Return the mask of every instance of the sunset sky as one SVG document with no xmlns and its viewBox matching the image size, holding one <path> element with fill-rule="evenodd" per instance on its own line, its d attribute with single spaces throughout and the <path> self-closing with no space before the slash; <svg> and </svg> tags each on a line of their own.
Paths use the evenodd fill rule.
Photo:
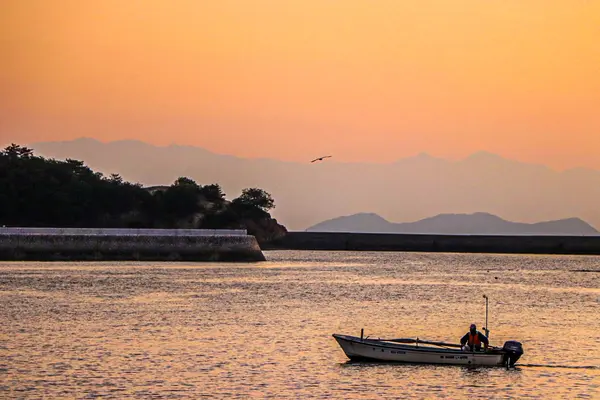
<svg viewBox="0 0 600 400">
<path fill-rule="evenodd" d="M 560 169 L 581 166 L 600 169 L 600 0 L 187 0 L 0 0 L 0 144 L 72 139 L 84 136 L 102 140 L 137 139 L 160 145 L 176 143 L 203 147 L 218 153 L 302 161 L 327 153 L 342 161 L 389 162 L 422 152 L 456 160 L 481 149 L 523 161 L 545 164 Z"/>
</svg>

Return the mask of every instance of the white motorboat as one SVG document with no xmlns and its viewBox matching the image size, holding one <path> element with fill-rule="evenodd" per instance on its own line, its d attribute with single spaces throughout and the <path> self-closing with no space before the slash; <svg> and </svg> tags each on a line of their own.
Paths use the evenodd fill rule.
<svg viewBox="0 0 600 400">
<path fill-rule="evenodd" d="M 523 353 L 522 344 L 516 341 L 507 341 L 502 348 L 490 346 L 487 351 L 463 351 L 460 344 L 456 344 L 415 339 L 373 339 L 337 334 L 332 334 L 348 358 L 355 361 L 372 361 L 429 364 L 467 365 L 480 366 L 502 366 L 513 367 Z"/>
<path fill-rule="evenodd" d="M 521 343 L 517 341 L 506 341 L 502 347 L 489 346 L 486 351 L 464 350 L 461 344 L 448 343 L 407 338 L 393 339 L 375 339 L 363 338 L 364 330 L 361 329 L 361 337 L 337 334 L 332 334 L 348 358 L 353 360 L 426 364 L 468 365 L 479 366 L 502 366 L 513 367 L 523 353 L 523 348 Z M 486 325 L 485 329 L 486 335 L 489 339 L 488 320 L 488 295 L 482 295 L 486 300 Z"/>
</svg>

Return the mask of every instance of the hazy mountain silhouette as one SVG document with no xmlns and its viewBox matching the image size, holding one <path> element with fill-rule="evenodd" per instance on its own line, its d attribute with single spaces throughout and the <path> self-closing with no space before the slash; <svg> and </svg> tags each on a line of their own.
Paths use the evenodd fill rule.
<svg viewBox="0 0 600 400">
<path fill-rule="evenodd" d="M 325 162 L 311 164 L 314 154 L 308 155 L 306 164 L 264 159 L 247 159 L 213 153 L 201 148 L 174 145 L 158 147 L 137 141 L 122 141 L 103 143 L 93 139 L 79 139 L 74 141 L 37 143 L 28 145 L 39 154 L 49 157 L 81 159 L 93 169 L 108 173 L 119 173 L 125 179 L 149 186 L 170 184 L 180 176 L 187 176 L 202 184 L 219 183 L 229 197 L 237 196 L 243 188 L 255 186 L 270 191 L 277 203 L 272 215 L 291 230 L 303 230 L 319 222 L 342 215 L 349 215 L 369 210 L 392 221 L 412 221 L 443 213 L 470 213 L 480 211 L 498 215 L 511 221 L 532 222 L 578 217 L 600 227 L 600 171 L 577 169 L 558 172 L 543 166 L 512 161 L 490 153 L 479 152 L 459 161 L 450 161 L 423 154 L 401 159 L 392 164 L 340 163 L 332 159 Z"/>
<path fill-rule="evenodd" d="M 441 234 L 468 234 L 529 235 L 533 234 L 546 235 L 597 235 L 599 232 L 587 223 L 578 218 L 573 218 L 529 224 L 523 223 L 510 222 L 489 213 L 457 214 L 442 214 L 414 222 L 404 223 L 391 223 L 374 213 L 361 213 L 353 215 L 340 217 L 321 222 L 307 229 L 307 231 L 322 232 L 352 232 L 385 233 Z"/>
</svg>

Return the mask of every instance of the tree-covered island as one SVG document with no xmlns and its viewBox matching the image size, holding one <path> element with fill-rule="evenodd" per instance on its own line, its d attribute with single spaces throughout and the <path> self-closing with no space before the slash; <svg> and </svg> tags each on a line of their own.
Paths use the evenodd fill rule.
<svg viewBox="0 0 600 400">
<path fill-rule="evenodd" d="M 124 181 L 118 174 L 107 176 L 92 170 L 81 161 L 69 159 L 63 161 L 36 156 L 32 149 L 13 144 L 0 151 L 0 226 L 27 227 L 135 228 L 150 228 L 247 229 L 249 234 L 256 236 L 259 242 L 266 242 L 284 236 L 287 230 L 270 216 L 269 211 L 274 208 L 274 201 L 270 194 L 260 188 L 248 188 L 243 190 L 240 196 L 229 201 L 218 184 L 201 185 L 186 177 L 178 178 L 172 185 L 145 188 L 140 185 Z"/>
</svg>

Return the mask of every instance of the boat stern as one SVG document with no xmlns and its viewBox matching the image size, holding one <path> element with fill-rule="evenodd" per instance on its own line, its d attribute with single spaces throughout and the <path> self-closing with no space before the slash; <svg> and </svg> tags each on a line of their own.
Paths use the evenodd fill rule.
<svg viewBox="0 0 600 400">
<path fill-rule="evenodd" d="M 524 353 L 523 348 L 521 343 L 517 341 L 512 340 L 504 343 L 502 349 L 505 354 L 505 358 L 504 361 L 506 365 L 513 368 L 515 364 Z"/>
</svg>

